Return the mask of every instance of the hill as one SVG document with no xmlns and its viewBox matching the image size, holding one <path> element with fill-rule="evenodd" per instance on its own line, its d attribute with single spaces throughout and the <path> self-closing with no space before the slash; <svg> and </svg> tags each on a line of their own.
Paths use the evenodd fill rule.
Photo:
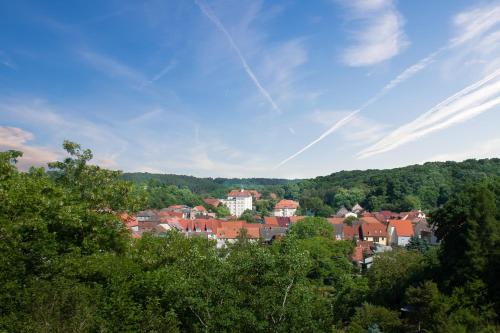
<svg viewBox="0 0 500 333">
<path fill-rule="evenodd" d="M 476 182 L 488 177 L 500 176 L 500 158 L 476 160 L 472 159 L 461 162 L 429 162 L 422 165 L 413 165 L 399 168 L 382 170 L 376 169 L 335 172 L 327 176 L 318 177 L 311 179 L 295 180 L 256 178 L 200 178 L 189 176 L 140 173 L 124 173 L 123 178 L 138 183 L 144 183 L 168 185 L 187 188 L 196 194 L 206 196 L 223 196 L 229 188 L 240 187 L 257 189 L 263 192 L 275 192 L 281 197 L 300 200 L 302 208 L 318 215 L 328 215 L 342 206 L 351 207 L 358 201 L 365 208 L 373 211 L 387 209 L 399 211 L 414 209 L 432 210 L 446 202 L 452 192 L 468 183 Z"/>
</svg>

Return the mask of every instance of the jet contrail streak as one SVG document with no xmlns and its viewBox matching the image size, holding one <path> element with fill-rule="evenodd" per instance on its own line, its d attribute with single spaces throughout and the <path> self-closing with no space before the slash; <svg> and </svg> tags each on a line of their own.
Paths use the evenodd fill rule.
<svg viewBox="0 0 500 333">
<path fill-rule="evenodd" d="M 229 42 L 231 46 L 236 53 L 245 71 L 257 88 L 262 95 L 271 105 L 273 109 L 279 113 L 282 112 L 269 93 L 261 84 L 252 70 L 233 39 L 225 27 L 219 19 L 215 14 L 204 2 L 199 0 L 195 0 L 195 2 L 198 6 L 202 12 L 209 20 L 213 22 L 216 27 L 223 33 Z"/>
</svg>

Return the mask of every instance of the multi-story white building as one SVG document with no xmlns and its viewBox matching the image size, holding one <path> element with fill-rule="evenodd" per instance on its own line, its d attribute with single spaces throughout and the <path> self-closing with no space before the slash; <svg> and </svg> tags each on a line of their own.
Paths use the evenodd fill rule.
<svg viewBox="0 0 500 333">
<path fill-rule="evenodd" d="M 227 199 L 222 199 L 221 201 L 229 210 L 232 215 L 240 217 L 244 211 L 248 209 L 248 210 L 252 210 L 253 201 L 252 200 L 252 194 L 248 191 L 242 189 L 240 190 L 232 190 L 228 195 Z"/>
<path fill-rule="evenodd" d="M 276 205 L 274 209 L 274 216 L 285 217 L 287 217 L 294 216 L 296 211 L 299 206 L 299 203 L 295 201 L 291 200 L 280 200 Z"/>
</svg>

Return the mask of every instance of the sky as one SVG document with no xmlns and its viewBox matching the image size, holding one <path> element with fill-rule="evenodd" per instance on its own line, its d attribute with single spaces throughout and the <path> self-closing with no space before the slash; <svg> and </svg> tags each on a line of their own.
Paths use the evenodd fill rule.
<svg viewBox="0 0 500 333">
<path fill-rule="evenodd" d="M 18 163 L 21 169 L 63 158 L 62 141 L 71 140 L 94 152 L 94 165 L 130 172 L 175 173 L 206 177 L 258 177 L 303 178 L 329 174 L 341 170 L 390 168 L 432 161 L 460 160 L 500 156 L 500 1 L 443 0 L 439 1 L 401 0 L 302 0 L 264 1 L 257 0 L 33 1 L 0 1 L 0 151 L 14 149 L 24 151 L 24 156 Z"/>
</svg>

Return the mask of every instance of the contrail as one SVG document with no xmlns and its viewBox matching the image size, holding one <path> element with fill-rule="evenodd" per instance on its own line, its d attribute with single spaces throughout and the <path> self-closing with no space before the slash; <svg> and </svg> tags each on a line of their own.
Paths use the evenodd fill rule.
<svg viewBox="0 0 500 333">
<path fill-rule="evenodd" d="M 473 15 L 458 16 L 459 20 L 455 23 L 464 28 L 464 32 L 460 38 L 455 38 L 451 39 L 443 46 L 411 66 L 407 68 L 386 85 L 376 94 L 355 111 L 343 118 L 333 125 L 317 139 L 307 145 L 296 153 L 285 159 L 276 166 L 276 169 L 299 155 L 334 132 L 353 118 L 353 116 L 381 98 L 393 89 L 403 82 L 407 80 L 425 68 L 434 61 L 437 56 L 446 51 L 454 48 L 486 32 L 497 24 L 500 20 L 498 13 L 500 13 L 500 6 L 496 5 L 473 13 Z"/>
<path fill-rule="evenodd" d="M 319 142 L 342 126 L 346 123 L 350 121 L 355 115 L 361 111 L 361 109 L 359 109 L 352 112 L 337 122 L 326 131 L 319 137 L 307 145 L 297 152 L 281 162 L 277 165 L 275 166 L 275 170 L 276 169 L 283 165 L 292 159 L 296 157 L 312 146 Z"/>
<path fill-rule="evenodd" d="M 285 164 L 322 140 L 339 129 L 354 118 L 354 116 L 369 106 L 377 101 L 401 83 L 407 80 L 433 62 L 436 57 L 448 47 L 443 47 L 417 62 L 403 71 L 386 85 L 378 92 L 357 109 L 338 121 L 316 139 L 292 155 L 280 162 L 275 168 L 278 168 Z"/>
<path fill-rule="evenodd" d="M 357 158 L 361 159 L 392 150 L 406 143 L 413 141 L 430 133 L 435 131 L 440 130 L 474 117 L 495 107 L 500 104 L 500 80 L 486 86 L 486 84 L 500 77 L 500 69 L 495 70 L 497 71 L 470 85 L 441 102 L 411 122 L 395 130 L 371 146 L 363 150 L 357 154 Z"/>
<path fill-rule="evenodd" d="M 262 95 L 271 105 L 273 109 L 279 113 L 283 112 L 274 101 L 271 96 L 266 89 L 262 86 L 245 59 L 240 50 L 234 41 L 232 37 L 222 23 L 212 10 L 200 0 L 195 0 L 195 2 L 206 17 L 213 22 L 218 29 L 225 35 L 231 46 L 236 53 L 244 69 L 259 91 Z"/>
</svg>

